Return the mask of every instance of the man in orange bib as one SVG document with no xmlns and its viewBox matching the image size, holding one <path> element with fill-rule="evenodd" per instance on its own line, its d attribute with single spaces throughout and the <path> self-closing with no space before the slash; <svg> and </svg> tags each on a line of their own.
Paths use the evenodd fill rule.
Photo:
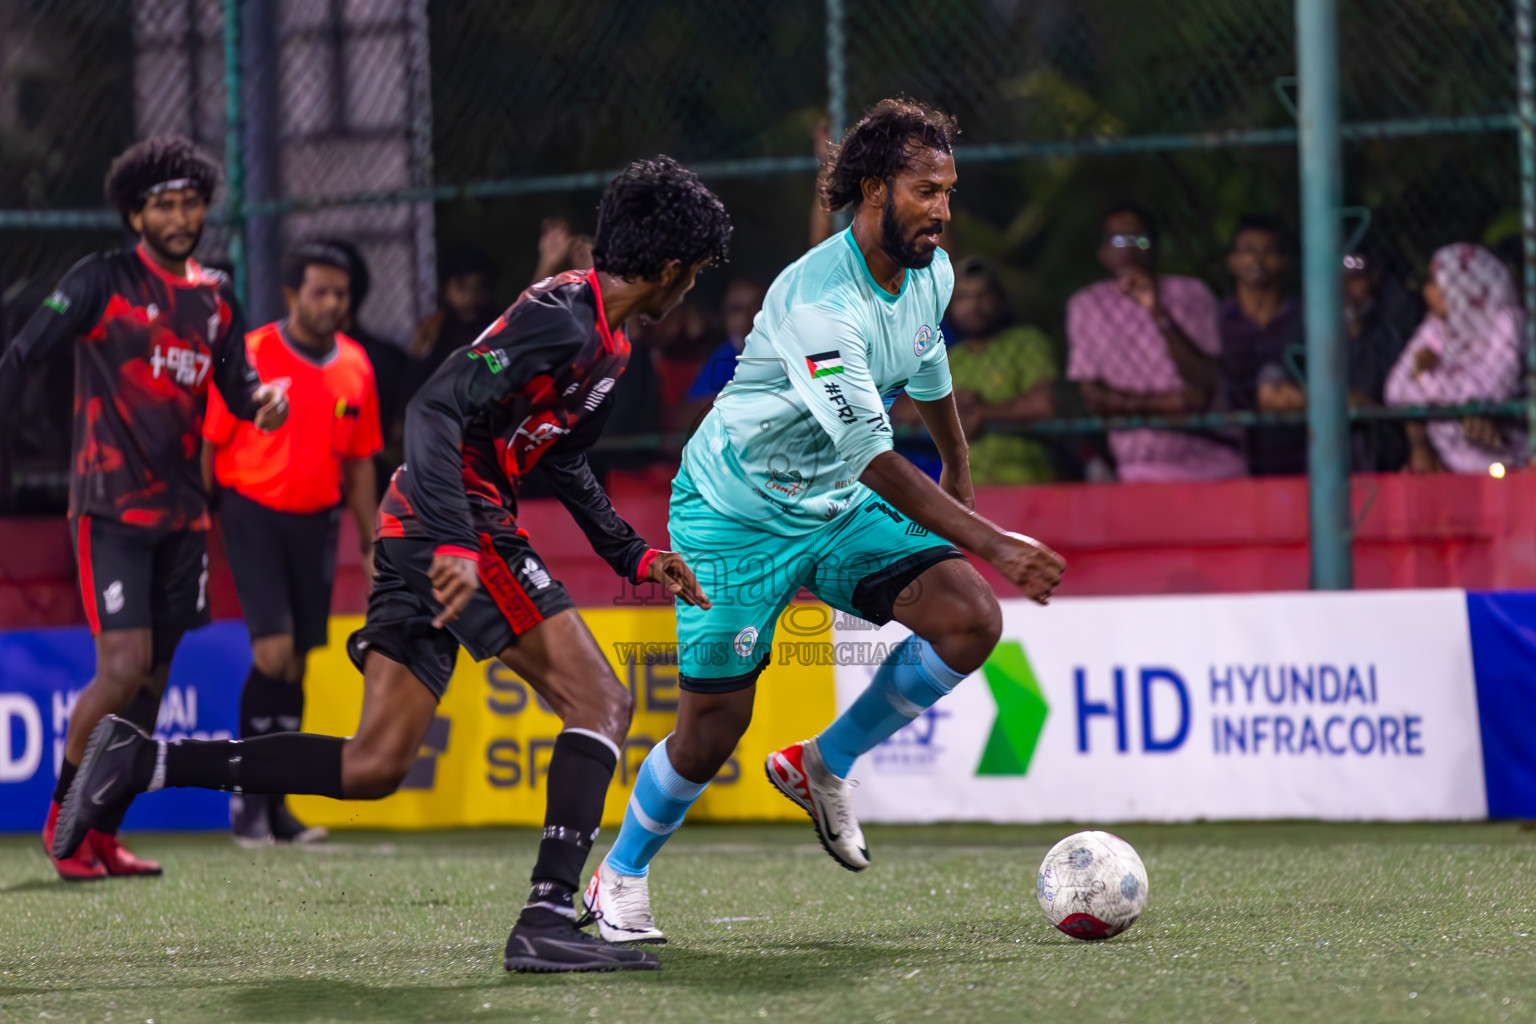
<svg viewBox="0 0 1536 1024">
<path fill-rule="evenodd" d="M 326 644 L 342 499 L 356 520 L 365 567 L 371 576 L 373 527 L 377 493 L 372 456 L 383 447 L 373 368 L 361 346 L 337 331 L 349 309 L 350 279 L 347 255 L 331 246 L 312 244 L 297 247 L 286 257 L 282 274 L 289 317 L 254 331 L 245 338 L 249 361 L 263 382 L 286 387 L 291 416 L 281 429 L 264 433 L 231 415 L 220 399 L 210 401 L 204 432 L 204 471 L 220 488 L 218 510 L 228 559 L 253 644 L 253 663 L 243 689 L 240 712 L 241 738 L 300 730 L 303 707 L 303 680 L 307 652 Z M 243 844 L 319 841 L 326 832 L 305 827 L 287 809 L 282 795 L 233 795 L 230 802 L 235 839 Z"/>
</svg>

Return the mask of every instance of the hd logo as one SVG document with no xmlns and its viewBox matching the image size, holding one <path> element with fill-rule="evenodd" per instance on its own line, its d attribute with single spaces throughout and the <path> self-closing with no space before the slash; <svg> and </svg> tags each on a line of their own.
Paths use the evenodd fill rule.
<svg viewBox="0 0 1536 1024">
<path fill-rule="evenodd" d="M 1049 712 L 1049 706 L 1022 645 L 1015 641 L 1001 642 L 984 664 L 982 671 L 997 707 L 997 716 L 975 773 L 979 776 L 1019 776 L 1026 775 Z"/>
</svg>

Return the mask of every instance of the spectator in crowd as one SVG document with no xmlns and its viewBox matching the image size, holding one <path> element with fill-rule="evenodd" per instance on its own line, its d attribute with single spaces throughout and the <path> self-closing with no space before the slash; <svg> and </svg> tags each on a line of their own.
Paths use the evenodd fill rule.
<svg viewBox="0 0 1536 1024">
<path fill-rule="evenodd" d="M 497 315 L 494 292 L 498 274 L 495 264 L 484 250 L 471 246 L 444 248 L 439 265 L 439 308 L 419 323 L 408 349 L 412 364 L 409 372 L 405 398 L 407 402 L 417 387 L 432 375 L 450 353 L 473 342 Z"/>
<path fill-rule="evenodd" d="M 1509 269 L 1492 252 L 1480 246 L 1462 243 L 1443 247 L 1434 254 L 1423 293 L 1428 314 L 1392 370 L 1386 385 L 1386 400 L 1393 406 L 1438 405 L 1507 401 L 1516 395 L 1522 372 L 1521 341 L 1524 317 Z M 1523 464 L 1526 441 L 1523 429 L 1487 417 L 1473 416 L 1462 419 L 1407 423 L 1410 446 L 1409 470 L 1418 473 L 1441 472 L 1484 473 L 1496 463 L 1505 466 Z"/>
<path fill-rule="evenodd" d="M 955 397 L 970 446 L 970 471 L 974 484 L 1016 484 L 1050 482 L 1056 476 L 1049 448 L 1035 440 L 984 428 L 1045 418 L 1055 415 L 1054 386 L 1058 374 L 1048 338 L 1040 329 L 1013 324 L 1006 296 L 995 270 L 982 259 L 970 258 L 958 263 L 947 319 L 956 336 L 949 341 L 948 356 Z"/>
<path fill-rule="evenodd" d="M 545 218 L 541 224 L 538 248 L 538 259 L 533 279 L 535 283 L 568 270 L 587 270 L 593 267 L 592 249 L 593 238 L 587 235 L 577 234 L 571 223 L 563 218 Z"/>
<path fill-rule="evenodd" d="M 745 340 L 762 305 L 766 290 L 759 282 L 745 278 L 736 278 L 727 288 L 720 310 L 725 339 L 709 356 L 687 390 L 678 418 L 681 425 L 689 429 L 708 411 L 715 397 L 733 377 L 737 358 L 744 348 Z"/>
<path fill-rule="evenodd" d="M 1343 288 L 1348 400 L 1351 409 L 1381 406 L 1387 375 L 1403 351 L 1421 318 L 1419 303 L 1398 278 L 1387 270 L 1385 259 L 1379 252 L 1363 249 L 1346 254 L 1343 263 Z M 1356 472 L 1395 471 L 1404 465 L 1408 456 L 1407 440 L 1401 425 L 1390 421 L 1356 422 L 1351 425 L 1351 469 Z M 1258 371 L 1257 409 L 1267 412 L 1303 411 L 1307 408 L 1303 354 L 1267 364 Z M 1305 432 L 1300 441 L 1305 446 Z"/>
<path fill-rule="evenodd" d="M 1098 259 L 1110 276 L 1073 294 L 1067 306 L 1068 378 L 1081 382 L 1084 400 L 1093 412 L 1105 416 L 1180 414 L 1210 410 L 1217 404 L 1219 339 L 1216 302 L 1207 285 L 1193 278 L 1155 273 L 1158 237 L 1152 216 L 1133 204 L 1120 204 L 1103 219 Z M 1122 481 L 1212 480 L 1242 476 L 1246 470 L 1240 435 L 1224 432 L 1136 429 L 1111 431 L 1109 441 Z"/>
<path fill-rule="evenodd" d="M 351 300 L 338 331 L 362 346 L 374 371 L 384 448 L 374 456 L 376 499 L 382 498 L 394 469 L 403 461 L 404 415 L 410 360 L 402 346 L 394 341 L 374 335 L 359 323 L 361 308 L 371 288 L 371 273 L 360 248 L 349 240 L 327 239 L 320 243 L 344 254 L 348 260 Z"/>
<path fill-rule="evenodd" d="M 1239 410 L 1259 409 L 1259 392 L 1264 383 L 1273 379 L 1295 381 L 1287 367 L 1295 364 L 1303 339 L 1300 306 L 1286 291 L 1288 234 L 1279 220 L 1268 215 L 1252 214 L 1242 217 L 1232 238 L 1226 265 L 1236 284 L 1234 293 L 1221 304 L 1218 321 L 1221 339 L 1221 377 L 1228 405 Z M 1247 431 L 1248 466 L 1253 475 L 1303 474 L 1306 470 L 1307 430 L 1302 426 L 1262 426 Z"/>
</svg>

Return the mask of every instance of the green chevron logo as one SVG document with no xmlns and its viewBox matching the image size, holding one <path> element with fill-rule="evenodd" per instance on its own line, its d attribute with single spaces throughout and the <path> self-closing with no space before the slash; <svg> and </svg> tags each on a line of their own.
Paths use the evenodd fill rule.
<svg viewBox="0 0 1536 1024">
<path fill-rule="evenodd" d="M 998 645 L 981 669 L 998 709 L 998 714 L 976 771 L 977 776 L 1025 776 L 1049 712 L 1049 706 L 1022 645 L 1015 641 L 1006 641 Z"/>
</svg>

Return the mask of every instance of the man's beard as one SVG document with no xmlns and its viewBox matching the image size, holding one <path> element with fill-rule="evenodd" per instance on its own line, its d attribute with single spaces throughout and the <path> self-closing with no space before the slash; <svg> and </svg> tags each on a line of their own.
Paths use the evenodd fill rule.
<svg viewBox="0 0 1536 1024">
<path fill-rule="evenodd" d="M 145 241 L 163 257 L 174 260 L 183 260 L 189 258 L 196 249 L 201 239 L 202 228 L 192 234 L 190 243 L 183 252 L 177 253 L 170 250 L 164 242 L 146 234 Z"/>
<path fill-rule="evenodd" d="M 881 249 L 899 266 L 909 269 L 922 269 L 928 267 L 934 258 L 938 246 L 924 251 L 917 248 L 917 240 L 926 236 L 920 235 L 909 238 L 902 237 L 901 228 L 894 216 L 894 203 L 887 202 L 881 212 Z"/>
</svg>

